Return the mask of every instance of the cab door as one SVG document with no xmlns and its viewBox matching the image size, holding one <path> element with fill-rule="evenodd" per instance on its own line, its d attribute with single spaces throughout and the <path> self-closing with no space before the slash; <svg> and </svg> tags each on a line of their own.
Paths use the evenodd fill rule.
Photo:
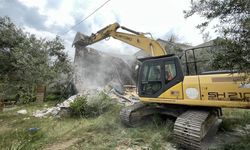
<svg viewBox="0 0 250 150">
<path fill-rule="evenodd" d="M 167 55 L 166 56 L 154 57 L 150 58 L 146 58 L 141 61 L 142 63 L 139 73 L 138 90 L 139 96 L 142 97 L 150 97 L 154 98 L 158 97 L 164 92 L 173 86 L 177 84 L 182 81 L 183 81 L 184 76 L 181 68 L 180 63 L 178 58 L 172 55 L 171 56 Z"/>
</svg>

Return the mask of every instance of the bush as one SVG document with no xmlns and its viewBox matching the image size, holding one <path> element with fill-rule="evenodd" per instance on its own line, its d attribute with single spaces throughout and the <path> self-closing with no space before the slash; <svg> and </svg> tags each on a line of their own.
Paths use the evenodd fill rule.
<svg viewBox="0 0 250 150">
<path fill-rule="evenodd" d="M 76 89 L 73 83 L 72 82 L 68 82 L 68 79 L 63 79 L 63 82 L 59 83 L 54 83 L 48 86 L 47 89 L 46 93 L 46 97 L 45 101 L 61 101 L 66 99 L 73 95 L 77 94 Z"/>
<path fill-rule="evenodd" d="M 85 96 L 79 96 L 73 101 L 75 102 L 70 103 L 71 114 L 74 116 L 86 117 L 87 105 L 87 97 Z"/>
<path fill-rule="evenodd" d="M 71 111 L 73 116 L 89 118 L 87 117 L 95 117 L 107 112 L 108 109 L 111 108 L 112 104 L 111 98 L 109 96 L 102 92 L 101 92 L 94 96 L 89 97 L 85 96 L 78 96 L 75 100 L 75 101 L 70 104 Z"/>
<path fill-rule="evenodd" d="M 88 103 L 89 109 L 89 115 L 94 116 L 99 116 L 99 115 L 104 113 L 108 111 L 108 110 L 111 106 L 112 105 L 112 101 L 110 97 L 106 94 L 103 92 L 98 93 L 96 96 L 89 97 L 88 101 L 87 105 Z"/>
<path fill-rule="evenodd" d="M 34 102 L 36 100 L 36 96 L 35 95 L 33 91 L 33 93 L 27 92 L 23 93 L 22 92 L 19 96 L 18 103 L 23 104 L 27 104 L 31 102 Z"/>
<path fill-rule="evenodd" d="M 60 97 L 60 95 L 54 93 L 50 93 L 46 95 L 45 101 L 59 101 Z"/>
</svg>

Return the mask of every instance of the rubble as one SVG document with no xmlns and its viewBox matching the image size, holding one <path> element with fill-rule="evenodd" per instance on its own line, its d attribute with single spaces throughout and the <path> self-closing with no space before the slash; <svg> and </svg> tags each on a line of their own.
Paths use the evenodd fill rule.
<svg viewBox="0 0 250 150">
<path fill-rule="evenodd" d="M 19 114 L 20 114 L 24 115 L 27 114 L 27 110 L 23 109 L 16 112 Z"/>
<path fill-rule="evenodd" d="M 69 112 L 70 103 L 74 102 L 75 98 L 78 96 L 83 96 L 81 95 L 89 96 L 94 95 L 100 92 L 101 91 L 110 96 L 111 98 L 112 99 L 116 101 L 116 102 L 126 106 L 129 105 L 131 105 L 139 101 L 137 94 L 134 91 L 135 86 L 129 86 L 131 87 L 126 86 L 117 88 L 117 86 L 113 86 L 111 83 L 104 88 L 105 89 L 85 90 L 83 93 L 75 95 L 72 96 L 63 102 L 56 105 L 55 107 L 47 108 L 43 110 L 38 110 L 33 113 L 33 116 L 36 117 L 41 118 L 45 118 L 51 116 L 60 118 L 63 117 L 70 116 L 70 110 Z M 120 88 L 124 89 L 123 90 L 121 93 L 120 89 L 121 90 Z"/>
<path fill-rule="evenodd" d="M 35 112 L 33 114 L 34 117 L 43 118 L 45 118 L 49 116 L 59 117 L 61 116 L 58 116 L 59 112 L 64 108 L 68 108 L 70 107 L 70 103 L 73 102 L 76 97 L 80 95 L 78 94 L 79 95 L 74 95 L 69 98 L 63 102 L 59 104 L 58 104 L 54 107 L 49 108 L 42 110 L 38 110 Z"/>
<path fill-rule="evenodd" d="M 110 97 L 115 98 L 117 99 L 119 103 L 126 105 L 124 106 L 132 105 L 138 102 L 139 102 L 139 98 L 136 93 L 135 95 L 134 92 L 126 91 L 125 90 L 124 94 L 120 94 L 120 93 L 113 89 L 112 90 L 110 94 L 109 93 Z"/>
</svg>

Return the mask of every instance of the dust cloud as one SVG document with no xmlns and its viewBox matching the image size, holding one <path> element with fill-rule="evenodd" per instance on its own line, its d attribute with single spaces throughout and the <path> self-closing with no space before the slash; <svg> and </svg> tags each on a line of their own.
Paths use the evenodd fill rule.
<svg viewBox="0 0 250 150">
<path fill-rule="evenodd" d="M 110 85 L 115 88 L 118 89 L 122 90 L 123 85 L 135 85 L 135 79 L 134 77 L 135 71 L 133 67 L 136 60 L 134 57 L 134 61 L 126 62 L 122 59 L 118 57 L 116 57 L 106 53 L 100 52 L 94 49 L 82 46 L 76 45 L 75 46 L 76 50 L 74 63 L 75 65 L 75 76 L 74 81 L 76 88 L 80 93 L 87 90 L 99 89 L 103 89 L 106 85 Z M 132 55 L 130 60 L 133 60 Z"/>
</svg>

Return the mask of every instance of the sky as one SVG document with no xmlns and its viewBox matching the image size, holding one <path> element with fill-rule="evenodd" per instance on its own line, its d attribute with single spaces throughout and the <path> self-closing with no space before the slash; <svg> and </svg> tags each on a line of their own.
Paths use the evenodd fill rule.
<svg viewBox="0 0 250 150">
<path fill-rule="evenodd" d="M 201 31 L 195 27 L 204 20 L 197 15 L 185 19 L 184 16 L 183 10 L 188 10 L 190 7 L 191 0 L 141 0 L 110 0 L 107 4 L 86 20 L 65 34 L 64 33 L 91 13 L 108 0 L 0 0 L 0 16 L 9 16 L 13 22 L 26 31 L 41 37 L 51 39 L 55 38 L 58 34 L 64 41 L 65 51 L 73 60 L 74 54 L 74 48 L 71 46 L 76 32 L 81 32 L 87 35 L 95 33 L 102 28 L 117 21 L 121 25 L 140 32 L 149 32 L 153 35 L 154 39 L 162 38 L 163 40 L 168 38 L 170 34 L 176 34 L 179 38 L 179 42 L 188 43 L 194 46 L 203 43 Z M 110 52 L 120 54 L 133 54 L 137 49 L 119 41 L 111 38 L 107 41 L 105 40 L 89 46 L 90 47 L 106 52 Z M 211 31 L 210 36 L 213 40 L 217 35 Z"/>
</svg>

